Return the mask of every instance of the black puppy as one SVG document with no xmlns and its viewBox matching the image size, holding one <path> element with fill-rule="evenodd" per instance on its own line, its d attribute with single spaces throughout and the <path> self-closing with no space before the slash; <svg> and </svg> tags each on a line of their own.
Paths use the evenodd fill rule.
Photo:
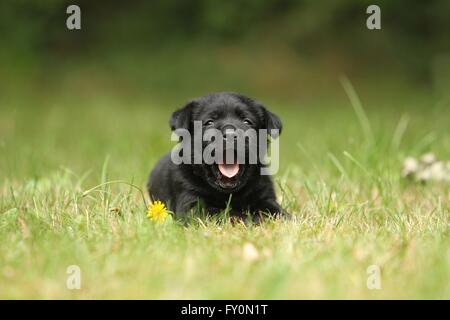
<svg viewBox="0 0 450 320">
<path fill-rule="evenodd" d="M 259 169 L 263 166 L 259 159 L 255 164 L 233 162 L 229 163 L 197 164 L 173 163 L 170 152 L 160 160 L 151 173 L 148 184 L 148 190 L 152 200 L 160 200 L 166 203 L 168 209 L 178 214 L 186 213 L 200 201 L 208 213 L 216 213 L 226 208 L 229 201 L 232 215 L 243 215 L 249 213 L 256 216 L 260 213 L 279 214 L 284 212 L 277 202 L 272 180 L 269 175 L 261 175 Z M 261 104 L 247 97 L 233 93 L 215 93 L 193 100 L 180 109 L 174 112 L 170 120 L 171 130 L 185 129 L 192 133 L 194 129 L 194 121 L 200 121 L 202 130 L 214 128 L 224 133 L 224 139 L 228 138 L 229 128 L 244 130 L 252 129 L 266 129 L 270 135 L 271 129 L 277 129 L 281 132 L 282 124 L 278 116 L 269 111 Z"/>
</svg>

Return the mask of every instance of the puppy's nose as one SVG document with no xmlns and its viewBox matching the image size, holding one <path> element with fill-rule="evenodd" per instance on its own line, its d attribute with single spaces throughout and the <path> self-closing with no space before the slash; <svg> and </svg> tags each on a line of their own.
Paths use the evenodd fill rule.
<svg viewBox="0 0 450 320">
<path fill-rule="evenodd" d="M 230 124 L 227 124 L 222 127 L 222 129 L 223 139 L 226 141 L 232 141 L 237 139 L 236 128 L 235 126 Z"/>
</svg>

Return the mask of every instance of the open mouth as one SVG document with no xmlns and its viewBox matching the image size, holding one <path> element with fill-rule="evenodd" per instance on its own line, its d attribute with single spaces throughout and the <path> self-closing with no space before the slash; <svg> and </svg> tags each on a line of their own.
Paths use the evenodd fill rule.
<svg viewBox="0 0 450 320">
<path fill-rule="evenodd" d="M 218 164 L 218 168 L 220 173 L 224 176 L 228 178 L 232 178 L 236 176 L 238 174 L 239 170 L 239 165 L 238 163 L 235 163 L 231 164 Z"/>
<path fill-rule="evenodd" d="M 215 168 L 217 169 L 216 172 L 217 184 L 221 187 L 225 189 L 229 189 L 234 188 L 237 186 L 239 179 L 245 167 L 236 162 L 229 164 L 217 164 Z"/>
</svg>

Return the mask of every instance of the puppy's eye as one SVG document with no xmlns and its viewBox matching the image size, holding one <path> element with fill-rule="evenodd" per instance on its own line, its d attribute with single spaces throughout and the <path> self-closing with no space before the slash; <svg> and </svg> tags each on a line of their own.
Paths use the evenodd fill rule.
<svg viewBox="0 0 450 320">
<path fill-rule="evenodd" d="M 210 119 L 208 120 L 206 120 L 204 124 L 204 126 L 212 126 L 214 123 L 214 121 Z"/>
<path fill-rule="evenodd" d="M 247 125 L 251 125 L 254 123 L 249 119 L 247 118 L 242 121 Z"/>
</svg>

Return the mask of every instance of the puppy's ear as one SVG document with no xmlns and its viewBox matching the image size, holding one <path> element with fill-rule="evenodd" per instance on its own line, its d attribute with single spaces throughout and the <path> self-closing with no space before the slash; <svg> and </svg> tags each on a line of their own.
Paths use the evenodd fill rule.
<svg viewBox="0 0 450 320">
<path fill-rule="evenodd" d="M 279 117 L 275 114 L 271 112 L 264 108 L 265 112 L 265 116 L 266 126 L 268 133 L 273 137 L 271 138 L 276 138 L 281 134 L 282 128 L 282 123 Z M 276 129 L 279 131 L 277 132 L 272 133 L 271 129 Z"/>
<path fill-rule="evenodd" d="M 190 129 L 191 116 L 193 107 L 194 106 L 194 102 L 189 102 L 184 106 L 173 113 L 169 121 L 169 125 L 170 125 L 172 131 L 180 128 L 188 130 Z"/>
</svg>

